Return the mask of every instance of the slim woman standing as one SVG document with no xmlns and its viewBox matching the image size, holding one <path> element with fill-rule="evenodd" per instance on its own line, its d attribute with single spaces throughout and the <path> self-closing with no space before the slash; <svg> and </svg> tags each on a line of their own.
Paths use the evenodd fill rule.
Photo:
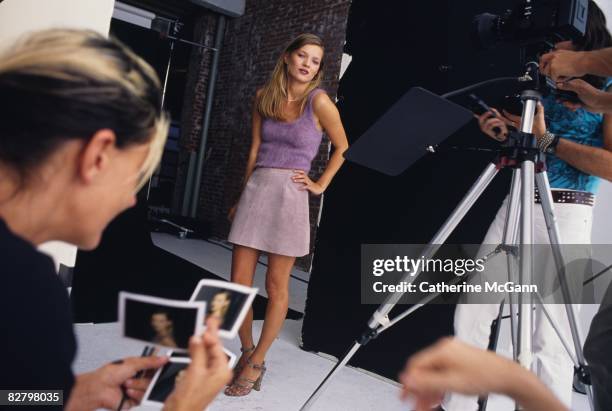
<svg viewBox="0 0 612 411">
<path fill-rule="evenodd" d="M 321 195 L 343 163 L 342 155 L 349 145 L 336 106 L 322 89 L 318 88 L 323 75 L 322 64 L 324 49 L 321 39 L 313 34 L 302 34 L 292 41 L 280 56 L 268 83 L 256 93 L 252 119 L 252 141 L 245 174 L 243 191 L 238 204 L 229 211 L 233 222 L 228 240 L 234 244 L 232 263 L 232 282 L 251 286 L 258 258 L 261 252 L 268 253 L 268 267 L 266 275 L 266 288 L 269 300 L 261 336 L 256 347 L 253 341 L 252 330 L 253 313 L 250 311 L 239 332 L 243 353 L 237 365 L 234 380 L 224 393 L 231 396 L 248 395 L 252 389 L 259 390 L 266 369 L 264 360 L 268 350 L 280 331 L 288 309 L 288 290 L 290 273 L 296 257 L 308 255 L 310 232 L 308 194 Z M 308 176 L 312 161 L 318 151 L 324 131 L 328 135 L 334 148 L 326 169 L 317 181 L 312 181 Z"/>
</svg>

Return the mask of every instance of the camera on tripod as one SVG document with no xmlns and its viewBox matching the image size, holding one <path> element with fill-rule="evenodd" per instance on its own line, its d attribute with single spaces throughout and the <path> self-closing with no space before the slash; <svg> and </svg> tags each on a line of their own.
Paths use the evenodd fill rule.
<svg viewBox="0 0 612 411">
<path fill-rule="evenodd" d="M 568 40 L 574 42 L 582 37 L 586 32 L 588 12 L 588 0 L 521 0 L 513 8 L 508 10 L 502 15 L 484 13 L 474 16 L 472 34 L 475 44 L 482 49 L 490 49 L 502 43 L 513 44 L 521 47 L 524 63 L 530 59 L 536 61 L 541 54 L 551 51 L 556 43 Z M 556 84 L 542 75 L 532 83 L 525 86 L 531 89 L 537 89 L 544 97 L 551 94 L 560 100 L 575 103 L 580 103 L 578 96 L 572 92 L 557 89 Z M 518 94 L 507 96 L 504 106 L 506 110 L 514 114 L 520 114 L 521 106 Z"/>
<path fill-rule="evenodd" d="M 522 46 L 540 45 L 550 49 L 556 42 L 566 40 L 574 40 L 585 34 L 588 14 L 588 0 L 522 0 L 514 8 L 507 10 L 502 16 L 489 13 L 483 13 L 474 17 L 474 34 L 476 43 L 487 50 L 502 42 L 518 44 Z"/>
</svg>

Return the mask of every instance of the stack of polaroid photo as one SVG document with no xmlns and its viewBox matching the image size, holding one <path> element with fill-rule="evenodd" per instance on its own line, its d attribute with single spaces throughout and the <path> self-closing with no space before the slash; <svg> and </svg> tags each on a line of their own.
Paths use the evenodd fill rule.
<svg viewBox="0 0 612 411">
<path fill-rule="evenodd" d="M 149 346 L 153 346 L 168 349 L 169 362 L 155 373 L 141 404 L 161 407 L 167 397 L 174 389 L 176 383 L 183 375 L 190 362 L 188 351 L 189 338 L 193 335 L 200 335 L 206 330 L 205 321 L 212 316 L 217 317 L 220 322 L 219 337 L 228 339 L 235 338 L 257 293 L 258 289 L 223 281 L 204 279 L 198 283 L 189 301 L 172 300 L 124 292 L 119 293 L 119 320 L 123 337 L 145 343 Z M 237 359 L 235 354 L 225 349 L 231 369 Z M 150 353 L 154 350 L 144 349 Z"/>
</svg>

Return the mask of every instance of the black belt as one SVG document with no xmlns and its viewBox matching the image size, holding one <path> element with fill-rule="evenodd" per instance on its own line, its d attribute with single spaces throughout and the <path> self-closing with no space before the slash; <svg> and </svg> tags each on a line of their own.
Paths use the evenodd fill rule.
<svg viewBox="0 0 612 411">
<path fill-rule="evenodd" d="M 551 190 L 552 195 L 554 203 L 579 204 L 593 206 L 595 198 L 594 194 L 589 192 L 569 190 Z M 541 199 L 538 190 L 535 190 L 535 203 L 541 203 Z"/>
</svg>

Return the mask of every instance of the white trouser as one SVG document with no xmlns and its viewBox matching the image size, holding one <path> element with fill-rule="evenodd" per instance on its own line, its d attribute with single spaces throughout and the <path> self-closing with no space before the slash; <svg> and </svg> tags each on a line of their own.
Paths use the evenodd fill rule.
<svg viewBox="0 0 612 411">
<path fill-rule="evenodd" d="M 532 369 L 563 403 L 570 407 L 571 403 L 573 372 L 573 364 L 559 339 L 541 309 L 536 308 L 534 320 L 534 333 L 532 342 L 533 356 Z M 499 304 L 457 304 L 454 323 L 456 337 L 474 346 L 485 349 L 489 342 L 492 321 L 498 316 Z M 554 210 L 563 244 L 591 244 L 592 207 L 586 205 L 555 203 Z M 487 254 L 488 250 L 502 242 L 508 199 L 507 197 L 489 228 L 477 257 Z M 441 405 L 448 411 L 469 411 L 477 409 L 477 398 L 456 394 L 448 394 Z M 564 304 L 546 304 L 547 308 L 572 348 L 573 346 Z M 534 205 L 534 244 L 550 244 L 548 234 L 540 203 Z M 498 274 L 503 273 L 500 277 L 507 278 L 507 257 L 502 253 L 487 261 L 487 271 L 492 271 Z M 548 267 L 542 267 L 543 262 L 534 257 L 534 277 L 555 265 L 549 257 L 545 263 Z M 586 255 L 566 255 L 564 247 L 564 256 L 567 264 L 575 258 L 588 258 L 588 247 L 575 247 Z"/>
</svg>

